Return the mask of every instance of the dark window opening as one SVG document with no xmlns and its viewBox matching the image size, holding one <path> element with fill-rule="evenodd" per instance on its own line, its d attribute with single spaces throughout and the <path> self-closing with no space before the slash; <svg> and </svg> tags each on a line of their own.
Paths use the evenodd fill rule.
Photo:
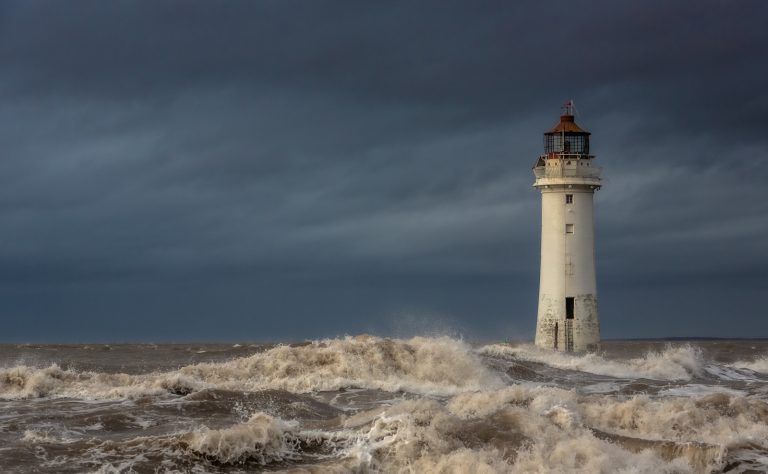
<svg viewBox="0 0 768 474">
<path fill-rule="evenodd" d="M 558 349 L 558 324 L 556 321 L 554 329 L 554 349 Z"/>
<path fill-rule="evenodd" d="M 573 195 L 571 194 L 566 194 L 566 203 L 569 204 L 573 203 Z"/>
<path fill-rule="evenodd" d="M 574 297 L 566 297 L 565 303 L 566 311 L 566 319 L 574 319 Z"/>
</svg>

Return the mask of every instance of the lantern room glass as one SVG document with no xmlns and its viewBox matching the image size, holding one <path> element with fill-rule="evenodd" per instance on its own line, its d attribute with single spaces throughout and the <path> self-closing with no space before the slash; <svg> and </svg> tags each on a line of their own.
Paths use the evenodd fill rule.
<svg viewBox="0 0 768 474">
<path fill-rule="evenodd" d="M 589 137 L 587 134 L 575 133 L 549 133 L 544 135 L 544 142 L 545 154 L 558 153 L 589 155 Z"/>
</svg>

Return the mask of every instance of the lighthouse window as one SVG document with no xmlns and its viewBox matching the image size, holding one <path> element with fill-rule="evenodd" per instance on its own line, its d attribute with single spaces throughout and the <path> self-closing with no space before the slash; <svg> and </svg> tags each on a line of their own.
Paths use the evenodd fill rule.
<svg viewBox="0 0 768 474">
<path fill-rule="evenodd" d="M 565 301 L 566 311 L 566 319 L 574 319 L 574 297 L 566 297 Z"/>
<path fill-rule="evenodd" d="M 573 234 L 574 232 L 574 224 L 566 224 L 566 234 Z"/>
<path fill-rule="evenodd" d="M 566 203 L 569 204 L 573 203 L 573 195 L 571 194 L 566 194 L 565 199 L 566 197 Z"/>
</svg>

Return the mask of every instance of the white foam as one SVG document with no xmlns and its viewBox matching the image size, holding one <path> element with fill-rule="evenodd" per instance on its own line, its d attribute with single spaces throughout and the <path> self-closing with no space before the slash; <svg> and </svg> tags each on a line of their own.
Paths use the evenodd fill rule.
<svg viewBox="0 0 768 474">
<path fill-rule="evenodd" d="M 708 373 L 722 380 L 731 381 L 745 381 L 750 382 L 759 381 L 759 378 L 755 377 L 754 371 L 748 369 L 728 367 L 717 365 L 707 365 L 704 370 Z"/>
<path fill-rule="evenodd" d="M 222 463 L 234 463 L 247 459 L 263 465 L 273 462 L 298 458 L 299 439 L 294 434 L 297 424 L 284 421 L 262 413 L 256 413 L 247 422 L 223 429 L 217 430 L 203 429 L 181 437 L 190 450 L 216 460 Z"/>
<path fill-rule="evenodd" d="M 663 398 L 639 395 L 623 400 L 610 397 L 592 396 L 579 400 L 577 409 L 587 425 L 601 430 L 626 436 L 660 440 L 671 440 L 679 442 L 699 442 L 722 446 L 746 440 L 761 440 L 768 449 L 768 425 L 757 420 L 764 420 L 768 411 L 768 404 L 760 400 L 720 391 L 715 392 L 707 387 L 696 389 L 681 396 Z"/>
<path fill-rule="evenodd" d="M 208 388 L 248 391 L 268 389 L 282 389 L 297 393 L 333 390 L 352 387 L 442 395 L 451 395 L 462 391 L 502 387 L 503 383 L 500 376 L 484 365 L 480 357 L 464 342 L 446 337 L 438 338 L 417 337 L 407 340 L 396 340 L 361 336 L 325 340 L 299 346 L 280 346 L 246 357 L 225 362 L 192 364 L 172 372 L 131 375 L 64 370 L 55 364 L 45 368 L 21 366 L 0 370 L 0 398 L 72 397 L 84 399 L 135 398 L 147 395 L 183 394 Z"/>
<path fill-rule="evenodd" d="M 54 427 L 40 427 L 32 429 L 28 429 L 24 431 L 21 440 L 22 442 L 26 442 L 34 444 L 42 443 L 59 444 L 67 444 L 75 442 L 81 439 L 82 437 L 80 433 L 61 427 Z"/>
<path fill-rule="evenodd" d="M 478 350 L 481 354 L 500 357 L 509 357 L 542 363 L 561 369 L 573 370 L 614 377 L 631 379 L 642 378 L 661 380 L 690 380 L 692 376 L 701 374 L 704 366 L 704 359 L 700 349 L 688 345 L 676 347 L 668 347 L 660 352 L 651 351 L 641 358 L 622 360 L 609 360 L 596 353 L 574 354 L 545 350 L 532 345 L 513 346 L 502 344 L 495 344 L 482 347 Z"/>
<path fill-rule="evenodd" d="M 543 386 L 515 385 L 504 389 L 460 394 L 450 399 L 446 407 L 453 415 L 466 420 L 492 417 L 494 413 L 514 409 L 519 416 L 542 416 L 564 429 L 581 426 L 629 437 L 650 440 L 672 441 L 680 443 L 704 443 L 724 449 L 732 445 L 757 444 L 768 451 L 768 426 L 764 421 L 768 415 L 768 403 L 745 395 L 741 392 L 702 386 L 683 397 L 660 398 L 656 396 L 637 395 L 626 399 L 600 395 L 579 395 L 575 391 Z M 520 418 L 521 427 L 536 422 Z M 541 436 L 531 433 L 533 439 L 538 440 Z M 717 452 L 709 452 L 710 455 L 717 457 Z"/>
<path fill-rule="evenodd" d="M 168 470 L 191 463 L 204 471 L 207 462 L 238 465 L 245 462 L 263 465 L 310 458 L 324 462 L 297 465 L 297 472 L 414 472 L 429 474 L 449 472 L 532 472 L 536 473 L 569 472 L 668 473 L 705 472 L 722 467 L 723 455 L 727 446 L 755 445 L 768 439 L 768 427 L 755 421 L 765 416 L 768 405 L 757 400 L 723 394 L 695 397 L 661 399 L 643 396 L 622 400 L 601 395 L 582 395 L 575 391 L 529 384 L 512 386 L 496 390 L 468 391 L 453 396 L 444 403 L 430 397 L 401 401 L 346 417 L 332 428 L 305 431 L 297 422 L 284 420 L 259 412 L 253 413 L 247 421 L 218 429 L 202 428 L 161 437 L 142 437 L 117 444 L 110 442 L 93 446 L 90 459 L 109 458 L 118 455 L 102 472 L 109 472 L 122 464 L 142 468 L 155 456 L 168 460 Z M 630 439 L 604 439 L 595 435 L 595 430 L 625 436 Z M 640 448 L 633 447 L 632 440 L 640 442 Z"/>
<path fill-rule="evenodd" d="M 674 387 L 662 390 L 657 394 L 661 396 L 688 397 L 698 397 L 706 395 L 719 394 L 725 394 L 731 396 L 745 396 L 746 392 L 721 386 L 697 384 L 686 384 L 688 385 Z"/>
<path fill-rule="evenodd" d="M 591 384 L 580 388 L 579 390 L 583 393 L 600 394 L 604 394 L 617 392 L 621 389 L 621 385 L 616 383 L 610 382 L 601 382 L 599 383 Z"/>
<path fill-rule="evenodd" d="M 738 361 L 727 365 L 737 368 L 747 369 L 764 374 L 768 374 L 768 356 L 762 356 L 750 361 Z"/>
<path fill-rule="evenodd" d="M 634 453 L 595 437 L 584 424 L 573 392 L 550 388 L 509 387 L 503 390 L 460 394 L 451 399 L 446 407 L 434 401 L 420 400 L 406 401 L 389 408 L 350 418 L 347 427 L 369 426 L 368 430 L 348 453 L 357 459 L 363 471 L 370 469 L 386 472 L 481 472 L 486 473 L 509 472 L 557 473 L 576 472 L 673 473 L 694 472 L 684 454 L 668 462 L 661 459 L 660 454 L 650 451 Z M 483 441 L 473 446 L 474 428 L 481 434 L 492 426 L 498 432 L 507 434 L 505 439 Z M 719 460 L 707 458 L 707 462 L 714 466 Z"/>
<path fill-rule="evenodd" d="M 451 394 L 466 390 L 503 386 L 501 379 L 483 364 L 481 360 L 466 343 L 445 337 L 435 338 L 416 337 L 408 340 L 395 340 L 364 336 L 319 341 L 301 346 L 278 346 L 270 350 L 225 363 L 200 364 L 183 368 L 180 372 L 223 388 L 263 388 L 282 389 L 297 393 L 353 387 L 431 394 Z"/>
<path fill-rule="evenodd" d="M 81 429 L 85 431 L 100 431 L 104 429 L 104 425 L 100 422 L 98 422 L 93 424 L 82 427 Z"/>
</svg>

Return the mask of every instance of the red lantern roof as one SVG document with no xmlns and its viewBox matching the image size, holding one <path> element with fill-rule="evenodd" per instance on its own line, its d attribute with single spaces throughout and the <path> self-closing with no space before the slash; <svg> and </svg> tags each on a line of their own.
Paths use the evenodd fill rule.
<svg viewBox="0 0 768 474">
<path fill-rule="evenodd" d="M 547 134 L 562 133 L 576 133 L 585 134 L 589 135 L 591 133 L 584 130 L 577 125 L 574 120 L 574 116 L 569 114 L 561 115 L 559 123 L 553 128 L 547 132 Z"/>
</svg>

